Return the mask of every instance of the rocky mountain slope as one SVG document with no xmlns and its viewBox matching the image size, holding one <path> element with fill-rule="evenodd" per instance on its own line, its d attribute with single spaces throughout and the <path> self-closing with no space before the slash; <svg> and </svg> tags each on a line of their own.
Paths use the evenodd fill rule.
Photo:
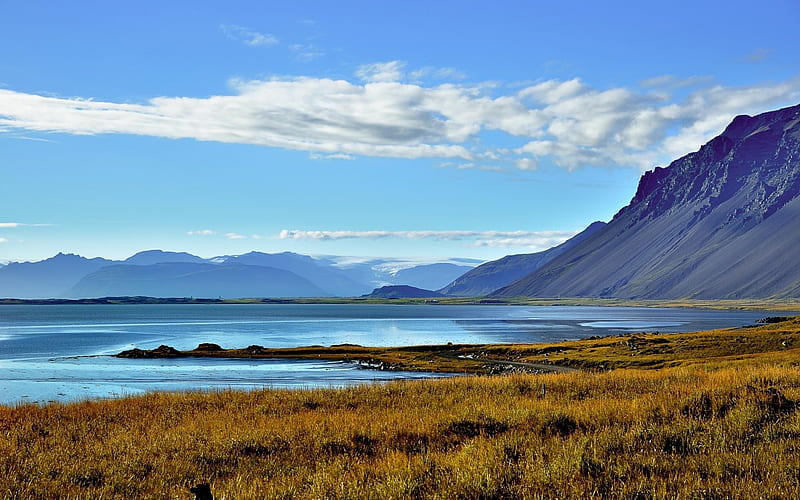
<svg viewBox="0 0 800 500">
<path fill-rule="evenodd" d="M 597 221 L 593 223 L 584 230 L 558 246 L 540 252 L 525 254 L 510 255 L 497 260 L 485 263 L 467 272 L 443 288 L 438 291 L 444 294 L 454 296 L 482 296 L 510 284 L 536 270 L 604 227 L 606 223 Z"/>
<path fill-rule="evenodd" d="M 644 174 L 630 204 L 618 212 L 607 226 L 531 274 L 491 294 L 498 297 L 521 296 L 561 296 L 639 298 L 737 298 L 800 297 L 800 120 L 799 105 L 751 117 L 738 115 L 722 134 L 694 152 L 674 161 L 666 168 L 658 168 Z"/>
</svg>

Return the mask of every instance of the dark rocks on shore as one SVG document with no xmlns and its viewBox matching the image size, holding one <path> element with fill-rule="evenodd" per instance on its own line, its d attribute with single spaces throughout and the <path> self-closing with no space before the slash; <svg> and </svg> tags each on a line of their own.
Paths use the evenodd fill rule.
<svg viewBox="0 0 800 500">
<path fill-rule="evenodd" d="M 355 362 L 359 368 L 364 369 L 371 369 L 383 371 L 396 371 L 404 369 L 399 366 L 385 361 L 374 359 L 369 359 L 365 360 L 356 360 Z"/>
<path fill-rule="evenodd" d="M 179 357 L 184 356 L 184 354 L 171 346 L 162 345 L 157 348 L 150 350 L 145 350 L 137 348 L 124 351 L 116 355 L 115 357 L 137 359 Z"/>
<path fill-rule="evenodd" d="M 246 352 L 251 355 L 258 355 L 263 354 L 265 349 L 264 346 L 253 344 L 255 345 L 251 345 L 246 348 Z"/>
<path fill-rule="evenodd" d="M 211 352 L 222 351 L 223 349 L 220 345 L 213 343 L 200 343 L 195 350 L 198 351 L 206 351 Z"/>
</svg>

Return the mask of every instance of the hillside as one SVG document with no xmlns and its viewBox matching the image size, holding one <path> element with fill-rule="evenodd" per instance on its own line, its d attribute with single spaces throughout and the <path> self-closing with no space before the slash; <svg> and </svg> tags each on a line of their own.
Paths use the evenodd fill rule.
<svg viewBox="0 0 800 500">
<path fill-rule="evenodd" d="M 558 246 L 539 252 L 527 254 L 510 255 L 497 260 L 485 263 L 467 272 L 443 288 L 438 291 L 444 294 L 454 296 L 482 296 L 514 282 L 541 267 L 604 227 L 605 222 L 594 222 L 581 232 Z"/>
<path fill-rule="evenodd" d="M 751 117 L 739 115 L 721 134 L 695 152 L 676 160 L 666 168 L 657 168 L 644 174 L 630 204 L 618 212 L 607 226 L 535 272 L 491 294 L 497 297 L 529 296 L 600 297 L 662 299 L 687 298 L 712 299 L 800 297 L 800 262 L 796 257 L 800 241 L 800 111 L 799 105 Z"/>
<path fill-rule="evenodd" d="M 391 285 L 374 289 L 370 294 L 363 296 L 367 298 L 386 298 L 390 299 L 401 298 L 429 298 L 444 297 L 441 293 L 435 291 L 423 289 L 407 285 Z"/>
</svg>

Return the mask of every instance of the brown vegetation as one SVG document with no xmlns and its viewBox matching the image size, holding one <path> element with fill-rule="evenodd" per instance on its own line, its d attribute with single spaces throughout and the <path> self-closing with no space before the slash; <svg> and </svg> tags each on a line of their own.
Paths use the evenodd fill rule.
<svg viewBox="0 0 800 500">
<path fill-rule="evenodd" d="M 658 369 L 587 370 L 563 374 L 468 377 L 362 386 L 347 389 L 166 394 L 64 405 L 0 407 L 0 498 L 191 498 L 190 487 L 208 482 L 216 499 L 283 498 L 761 498 L 794 498 L 800 490 L 800 357 L 792 344 L 799 329 L 796 320 L 747 329 L 669 336 L 669 344 L 654 342 L 657 337 L 597 339 L 567 353 L 561 344 L 542 354 L 543 346 L 515 346 L 508 352 L 529 360 L 546 354 L 584 361 L 608 355 L 608 368 L 660 355 L 658 363 L 643 362 L 640 366 L 665 366 Z M 669 367 L 684 357 L 686 366 Z M 644 351 L 668 345 L 661 353 Z"/>
</svg>

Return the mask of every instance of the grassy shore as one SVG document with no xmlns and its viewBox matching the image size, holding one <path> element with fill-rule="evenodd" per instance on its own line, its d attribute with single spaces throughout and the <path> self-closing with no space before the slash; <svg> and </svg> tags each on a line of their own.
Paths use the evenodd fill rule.
<svg viewBox="0 0 800 500">
<path fill-rule="evenodd" d="M 798 353 L 794 348 L 800 348 L 800 319 L 776 317 L 771 323 L 746 327 L 674 334 L 632 333 L 547 344 L 458 344 L 393 347 L 367 347 L 350 344 L 288 348 L 267 348 L 256 344 L 242 348 L 223 348 L 215 344 L 201 344 L 195 350 L 179 351 L 166 346 L 151 350 L 136 349 L 120 353 L 120 357 L 151 358 L 192 357 L 336 360 L 358 362 L 365 366 L 381 369 L 395 370 L 487 374 L 507 372 L 563 372 L 578 369 L 596 371 L 624 368 L 657 368 L 714 363 L 718 365 L 745 360 L 757 360 L 769 353 L 769 359 L 790 359 Z"/>
<path fill-rule="evenodd" d="M 0 498 L 191 498 L 188 487 L 208 481 L 217 499 L 267 498 L 474 498 L 796 498 L 800 485 L 800 320 L 792 319 L 757 327 L 671 335 L 630 335 L 551 345 L 456 346 L 453 354 L 492 359 L 581 367 L 570 373 L 461 377 L 439 380 L 382 384 L 335 390 L 280 390 L 149 395 L 126 399 L 45 406 L 0 407 Z"/>
<path fill-rule="evenodd" d="M 610 306 L 647 307 L 678 307 L 716 309 L 769 310 L 776 311 L 800 311 L 800 299 L 730 299 L 720 300 L 686 299 L 664 300 L 581 298 L 548 298 L 522 297 L 503 299 L 480 297 L 399 298 L 395 299 L 360 297 L 281 298 L 246 298 L 236 299 L 180 298 L 165 298 L 138 296 L 80 299 L 26 299 L 0 298 L 0 306 L 5 305 L 127 305 L 150 304 L 314 304 L 433 305 L 513 305 L 536 306 Z"/>
</svg>

